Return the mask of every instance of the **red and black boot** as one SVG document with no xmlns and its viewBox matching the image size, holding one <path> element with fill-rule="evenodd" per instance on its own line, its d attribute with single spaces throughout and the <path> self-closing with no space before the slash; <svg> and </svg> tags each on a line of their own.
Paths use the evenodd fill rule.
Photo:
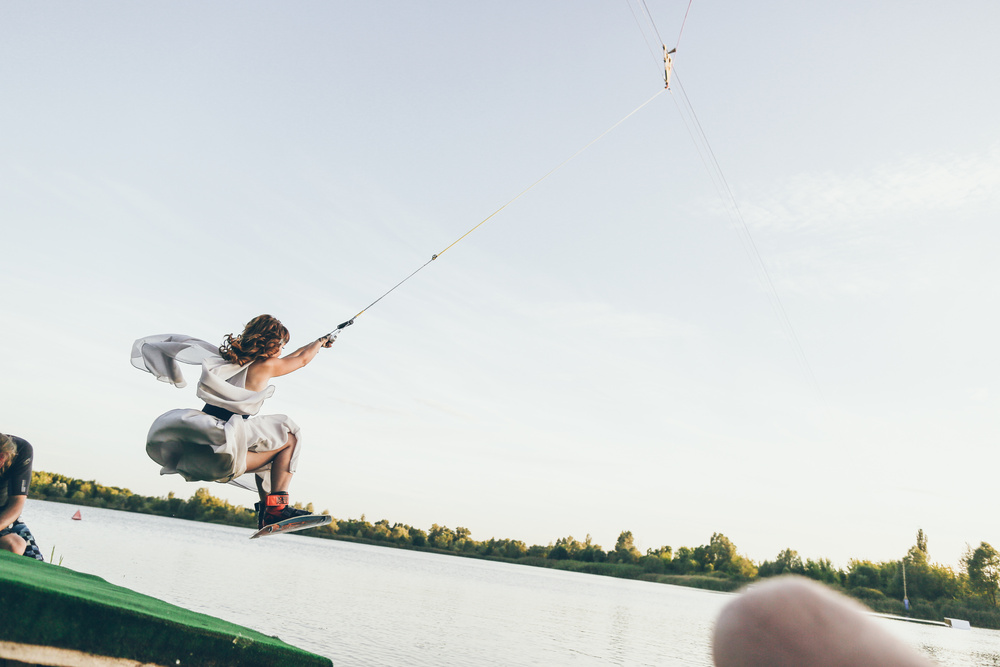
<svg viewBox="0 0 1000 667">
<path fill-rule="evenodd" d="M 288 519 L 299 516 L 306 516 L 311 514 L 310 512 L 293 508 L 289 504 L 289 497 L 287 492 L 279 492 L 267 495 L 263 512 L 261 513 L 260 528 Z"/>
</svg>

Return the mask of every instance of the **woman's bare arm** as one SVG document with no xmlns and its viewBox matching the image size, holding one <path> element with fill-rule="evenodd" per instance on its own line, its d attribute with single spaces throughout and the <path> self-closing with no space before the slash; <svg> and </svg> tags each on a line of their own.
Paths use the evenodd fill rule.
<svg viewBox="0 0 1000 667">
<path fill-rule="evenodd" d="M 273 357 L 259 360 L 255 362 L 248 368 L 247 375 L 246 387 L 252 391 L 260 391 L 264 389 L 271 378 L 286 375 L 305 366 L 313 360 L 322 347 L 330 347 L 333 341 L 329 337 L 324 336 L 306 345 L 283 357 Z"/>
</svg>

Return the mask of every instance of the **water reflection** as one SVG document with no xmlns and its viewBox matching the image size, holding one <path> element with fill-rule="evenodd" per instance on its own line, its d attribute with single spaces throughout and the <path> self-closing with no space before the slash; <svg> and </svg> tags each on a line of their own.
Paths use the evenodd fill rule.
<svg viewBox="0 0 1000 667">
<path fill-rule="evenodd" d="M 625 665 L 628 653 L 628 639 L 630 620 L 630 613 L 627 607 L 617 606 L 613 609 L 609 647 L 609 652 L 612 664 L 619 665 Z"/>
<path fill-rule="evenodd" d="M 973 664 L 988 666 L 1000 666 L 1000 655 L 993 653 L 984 653 L 976 651 L 972 653 Z"/>
</svg>

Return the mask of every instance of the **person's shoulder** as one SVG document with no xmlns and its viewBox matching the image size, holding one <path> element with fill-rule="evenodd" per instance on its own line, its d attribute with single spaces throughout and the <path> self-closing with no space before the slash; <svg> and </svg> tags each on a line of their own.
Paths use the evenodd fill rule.
<svg viewBox="0 0 1000 667">
<path fill-rule="evenodd" d="M 279 367 L 280 359 L 276 357 L 268 357 L 264 358 L 259 358 L 243 366 L 248 377 L 253 377 L 258 378 L 262 376 L 273 377 L 276 371 Z"/>
<path fill-rule="evenodd" d="M 246 364 L 245 368 L 251 371 L 258 372 L 263 369 L 267 369 L 273 367 L 277 357 L 261 357 Z"/>
<path fill-rule="evenodd" d="M 30 457 L 33 452 L 33 447 L 28 441 L 23 438 L 16 436 L 11 436 L 11 438 L 14 442 L 18 451 L 18 458 L 22 458 L 26 456 Z"/>
</svg>

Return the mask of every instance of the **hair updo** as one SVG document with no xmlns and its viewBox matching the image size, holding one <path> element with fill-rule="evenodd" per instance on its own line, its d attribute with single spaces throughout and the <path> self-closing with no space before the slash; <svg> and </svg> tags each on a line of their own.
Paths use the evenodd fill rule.
<svg viewBox="0 0 1000 667">
<path fill-rule="evenodd" d="M 226 334 L 223 345 L 219 349 L 221 356 L 228 361 L 242 366 L 258 359 L 272 356 L 278 352 L 282 346 L 288 342 L 289 336 L 288 330 L 279 320 L 268 314 L 263 314 L 252 319 L 245 327 L 243 333 L 235 337 L 231 334 Z"/>
</svg>

